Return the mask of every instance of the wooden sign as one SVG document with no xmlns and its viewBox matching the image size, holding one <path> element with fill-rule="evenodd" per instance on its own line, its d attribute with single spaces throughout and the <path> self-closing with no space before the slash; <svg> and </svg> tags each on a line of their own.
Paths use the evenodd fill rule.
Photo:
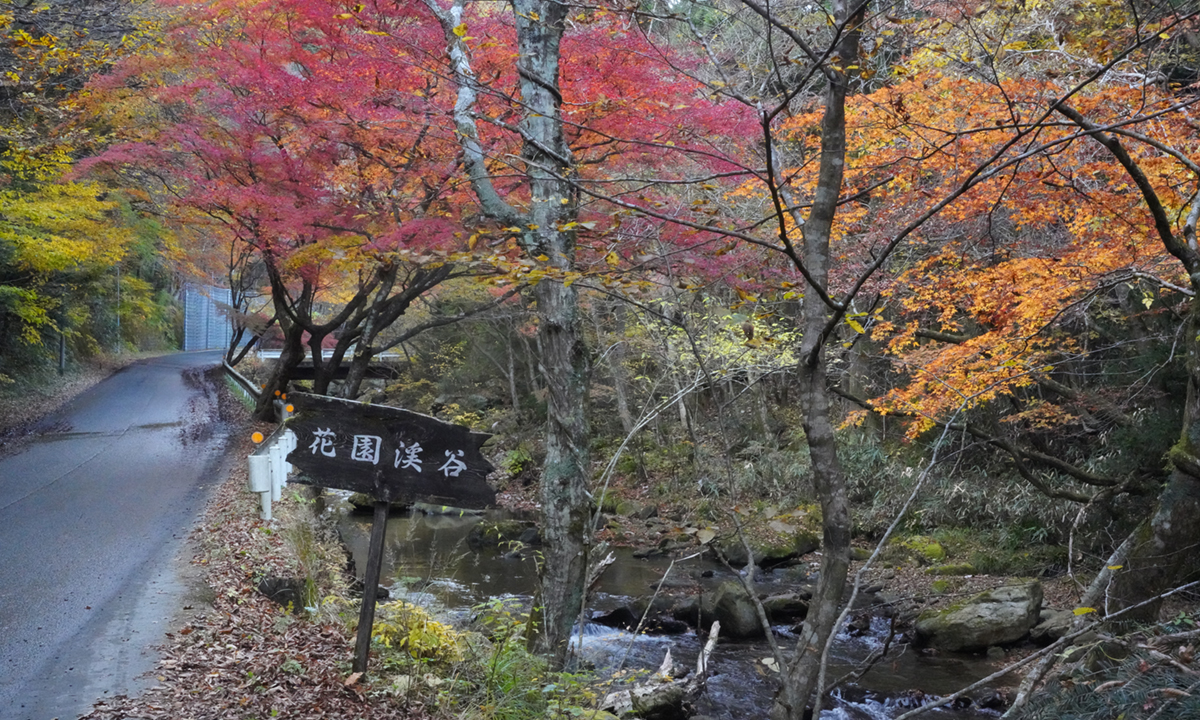
<svg viewBox="0 0 1200 720">
<path fill-rule="evenodd" d="M 405 409 L 299 393 L 287 397 L 295 412 L 286 425 L 297 435 L 297 446 L 286 459 L 303 473 L 300 483 L 365 493 L 380 501 L 426 501 L 466 508 L 486 507 L 495 504 L 495 492 L 486 484 L 486 476 L 494 470 L 479 448 L 492 436 Z"/>
<path fill-rule="evenodd" d="M 366 674 L 389 506 L 392 501 L 426 500 L 467 508 L 493 506 L 496 493 L 486 484 L 486 476 L 494 469 L 479 450 L 490 435 L 403 409 L 298 393 L 288 396 L 294 414 L 286 423 L 296 436 L 296 447 L 286 459 L 303 473 L 298 483 L 365 493 L 375 498 L 353 668 L 354 672 Z"/>
</svg>

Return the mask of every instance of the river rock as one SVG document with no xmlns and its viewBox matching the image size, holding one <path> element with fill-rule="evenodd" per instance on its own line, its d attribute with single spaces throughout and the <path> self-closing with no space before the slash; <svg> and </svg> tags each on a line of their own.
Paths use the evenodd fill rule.
<svg viewBox="0 0 1200 720">
<path fill-rule="evenodd" d="M 881 555 L 881 561 L 894 566 L 915 563 L 923 566 L 944 564 L 946 557 L 945 549 L 934 539 L 924 536 L 913 536 L 906 538 L 896 538 L 891 540 Z"/>
<path fill-rule="evenodd" d="M 798 559 L 808 553 L 812 552 L 820 547 L 819 537 L 813 533 L 800 531 L 778 542 L 769 542 L 751 538 L 749 542 L 755 564 L 765 568 L 777 567 Z M 736 535 L 719 540 L 717 549 L 733 567 L 743 567 L 747 565 L 750 557 L 747 553 L 746 544 Z"/>
<path fill-rule="evenodd" d="M 640 618 L 629 606 L 622 606 L 613 610 L 591 616 L 591 622 L 600 625 L 631 631 L 637 628 Z"/>
<path fill-rule="evenodd" d="M 793 623 L 806 617 L 809 606 L 807 600 L 811 597 L 811 593 L 807 593 L 808 598 L 801 597 L 801 593 L 788 593 L 768 597 L 762 601 L 763 607 L 772 623 Z"/>
<path fill-rule="evenodd" d="M 412 505 L 412 509 L 427 515 L 441 515 L 455 517 L 480 516 L 484 514 L 484 511 L 480 509 L 469 509 L 443 505 L 439 505 L 421 502 L 417 502 Z"/>
<path fill-rule="evenodd" d="M 512 520 L 503 520 L 495 522 L 482 522 L 472 527 L 467 539 L 468 546 L 474 550 L 497 547 L 513 543 L 534 544 L 540 542 L 537 535 L 537 527 L 531 522 Z"/>
<path fill-rule="evenodd" d="M 764 636 L 764 631 L 758 617 L 756 607 L 744 588 L 739 582 L 731 581 L 720 584 L 715 591 L 703 597 L 702 606 L 705 618 L 717 619 L 721 624 L 722 635 L 731 638 L 755 638 Z"/>
<path fill-rule="evenodd" d="M 1039 582 L 1033 581 L 1025 584 L 1001 587 L 981 593 L 945 609 L 925 611 L 918 617 L 915 628 L 919 639 L 926 644 L 945 651 L 979 651 L 988 647 L 1012 644 L 1022 639 L 1037 624 L 1043 597 L 1042 587 Z"/>
<path fill-rule="evenodd" d="M 645 507 L 639 503 L 629 500 L 618 502 L 615 508 L 615 513 L 618 515 L 637 518 L 645 511 Z"/>
<path fill-rule="evenodd" d="M 375 499 L 369 495 L 362 493 L 353 493 L 345 499 L 352 507 L 353 514 L 366 514 L 373 513 Z M 406 501 L 394 501 L 389 504 L 389 512 L 394 512 L 406 510 L 410 507 L 410 503 Z"/>
<path fill-rule="evenodd" d="M 1075 616 L 1071 610 L 1044 608 L 1039 615 L 1039 622 L 1030 631 L 1030 639 L 1040 644 L 1048 644 L 1068 634 L 1072 627 Z"/>
</svg>

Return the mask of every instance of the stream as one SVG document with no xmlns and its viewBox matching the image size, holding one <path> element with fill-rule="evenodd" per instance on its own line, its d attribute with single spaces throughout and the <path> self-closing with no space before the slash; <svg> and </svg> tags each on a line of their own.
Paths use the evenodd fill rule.
<svg viewBox="0 0 1200 720">
<path fill-rule="evenodd" d="M 466 540 L 473 526 L 482 520 L 512 517 L 501 513 L 489 513 L 485 518 L 429 515 L 413 511 L 390 515 L 386 536 L 381 584 L 391 589 L 393 597 L 404 597 L 420 604 L 435 604 L 453 616 L 467 618 L 471 607 L 491 597 L 515 596 L 529 601 L 538 578 L 530 551 L 514 558 L 497 549 L 471 550 Z M 858 681 L 834 696 L 833 707 L 821 712 L 824 720 L 886 720 L 912 708 L 922 695 L 946 695 L 995 671 L 993 665 L 980 656 L 943 654 L 928 656 L 908 648 L 895 649 Z M 777 684 L 777 675 L 763 660 L 772 655 L 766 640 L 730 640 L 722 638 L 711 658 L 707 690 L 698 703 L 697 712 L 714 719 L 763 718 L 767 715 Z M 669 647 L 675 662 L 693 668 L 704 639 L 692 632 L 680 635 L 639 635 L 590 623 L 574 641 L 576 655 L 598 669 L 615 668 L 623 660 L 626 668 L 655 670 Z M 671 564 L 670 558 L 635 559 L 630 548 L 616 548 L 616 562 L 606 570 L 597 587 L 590 610 L 608 611 L 636 597 L 649 596 Z M 885 640 L 889 621 L 874 617 L 869 631 L 855 636 L 842 632 L 833 647 L 829 675 L 833 679 L 851 671 Z M 371 517 L 346 513 L 338 518 L 338 527 L 359 568 L 365 567 Z M 735 575 L 715 561 L 697 558 L 675 564 L 670 575 L 713 587 Z M 948 720 L 968 720 L 999 717 L 997 712 L 973 708 L 932 710 L 927 717 Z M 795 642 L 787 626 L 777 626 L 774 632 L 784 648 Z M 771 591 L 771 574 L 758 582 L 759 591 Z"/>
</svg>

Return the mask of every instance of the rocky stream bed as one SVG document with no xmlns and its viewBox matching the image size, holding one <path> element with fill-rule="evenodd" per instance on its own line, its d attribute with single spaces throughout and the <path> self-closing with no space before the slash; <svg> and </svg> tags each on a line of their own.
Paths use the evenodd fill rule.
<svg viewBox="0 0 1200 720">
<path fill-rule="evenodd" d="M 881 568 L 860 592 L 849 621 L 833 646 L 830 678 L 838 678 L 874 661 L 870 671 L 834 692 L 834 705 L 822 717 L 886 719 L 990 675 L 1010 657 L 1032 648 L 1031 637 L 1046 642 L 1062 633 L 1072 615 L 1048 609 L 1042 582 L 978 576 L 954 578 L 957 591 L 922 595 L 919 579 L 934 576 L 905 569 Z M 578 666 L 603 672 L 657 669 L 668 649 L 679 666 L 693 665 L 711 620 L 721 621 L 721 640 L 713 654 L 706 694 L 678 717 L 755 718 L 765 717 L 778 680 L 755 606 L 741 582 L 745 569 L 718 560 L 695 541 L 675 547 L 644 544 L 611 549 L 616 559 L 601 578 L 590 601 L 585 625 L 574 641 Z M 495 596 L 529 602 L 536 580 L 537 533 L 531 522 L 509 512 L 466 515 L 437 507 L 420 507 L 392 514 L 387 533 L 383 576 L 390 592 L 468 623 L 474 606 Z M 820 559 L 808 546 L 781 558 L 760 558 L 753 585 L 781 645 L 795 642 L 796 625 L 804 619 Z M 985 687 L 936 712 L 942 718 L 996 717 L 1006 704 L 1006 688 Z M 355 558 L 365 559 L 369 519 L 342 509 L 338 522 L 340 533 Z"/>
</svg>

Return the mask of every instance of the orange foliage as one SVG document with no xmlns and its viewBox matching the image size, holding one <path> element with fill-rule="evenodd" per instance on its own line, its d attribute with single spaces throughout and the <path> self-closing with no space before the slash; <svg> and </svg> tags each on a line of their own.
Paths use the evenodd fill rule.
<svg viewBox="0 0 1200 720">
<path fill-rule="evenodd" d="M 885 343 L 905 381 L 876 402 L 888 411 L 942 419 L 958 407 L 976 407 L 1030 386 L 1065 357 L 1083 350 L 1058 327 L 1077 305 L 1104 287 L 1129 280 L 1135 273 L 1172 285 L 1187 285 L 1176 262 L 1166 254 L 1141 195 L 1108 151 L 1064 119 L 1045 110 L 1065 89 L 1050 81 L 1015 80 L 994 84 L 927 73 L 850 101 L 848 109 L 847 188 L 843 196 L 865 195 L 861 201 L 842 205 L 833 241 L 841 256 L 842 283 L 847 283 L 896 232 L 963 188 L 968 188 L 915 231 L 911 243 L 893 259 L 876 287 L 890 302 L 876 313 L 872 337 Z M 1200 159 L 1200 138 L 1185 114 L 1170 111 L 1180 98 L 1142 88 L 1110 86 L 1072 99 L 1074 106 L 1098 124 L 1118 126 L 1146 134 L 1192 158 Z M 1134 137 L 1123 141 L 1145 171 L 1178 224 L 1198 178 L 1175 157 Z M 784 127 L 784 138 L 798 163 L 795 186 L 809 192 L 816 176 L 805 164 L 819 126 L 816 114 L 793 117 Z M 1070 417 L 1043 411 L 1036 420 L 1042 424 Z M 921 338 L 921 331 L 944 334 L 942 343 Z M 912 436 L 932 426 L 927 419 L 911 426 Z"/>
</svg>

